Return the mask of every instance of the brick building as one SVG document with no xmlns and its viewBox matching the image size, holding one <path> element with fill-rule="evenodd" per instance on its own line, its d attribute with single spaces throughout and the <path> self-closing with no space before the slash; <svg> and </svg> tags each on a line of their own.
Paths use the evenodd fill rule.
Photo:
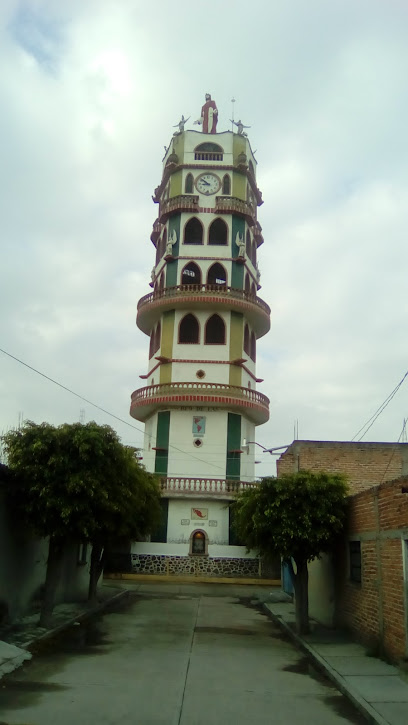
<svg viewBox="0 0 408 725">
<path fill-rule="evenodd" d="M 315 471 L 323 470 L 334 473 L 345 473 L 349 480 L 351 494 L 359 492 L 388 480 L 393 480 L 404 475 L 408 475 L 408 443 L 379 443 L 312 441 L 301 441 L 294 441 L 280 457 L 277 462 L 277 475 L 296 472 L 301 469 Z"/>
<path fill-rule="evenodd" d="M 404 443 L 361 443 L 318 441 L 294 441 L 277 461 L 278 476 L 300 470 L 325 471 L 347 474 L 350 488 L 348 522 L 343 541 L 334 558 L 326 556 L 309 564 L 309 599 L 311 616 L 327 625 L 345 625 L 364 643 L 383 652 L 393 660 L 408 656 L 408 493 L 403 492 L 408 486 L 408 445 Z"/>
<path fill-rule="evenodd" d="M 348 517 L 348 524 L 345 544 L 335 561 L 336 579 L 336 622 L 349 628 L 361 641 L 385 654 L 393 660 L 398 660 L 408 655 L 407 627 L 408 621 L 408 572 L 408 476 L 386 482 L 351 496 Z"/>
</svg>

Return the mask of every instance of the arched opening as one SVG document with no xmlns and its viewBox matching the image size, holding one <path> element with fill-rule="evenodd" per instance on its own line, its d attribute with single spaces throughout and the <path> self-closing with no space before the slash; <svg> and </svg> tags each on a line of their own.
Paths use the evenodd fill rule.
<svg viewBox="0 0 408 725">
<path fill-rule="evenodd" d="M 251 358 L 255 363 L 256 359 L 256 340 L 254 332 L 251 333 L 250 344 L 250 356 Z"/>
<path fill-rule="evenodd" d="M 154 353 L 155 335 L 155 333 L 153 329 L 150 335 L 149 352 L 149 359 L 151 359 Z"/>
<path fill-rule="evenodd" d="M 194 181 L 193 176 L 190 172 L 186 177 L 185 182 L 185 193 L 188 194 L 192 194 L 193 192 L 193 183 Z"/>
<path fill-rule="evenodd" d="M 225 195 L 230 195 L 231 193 L 231 180 L 229 175 L 225 174 L 222 181 L 222 194 Z"/>
<path fill-rule="evenodd" d="M 244 284 L 245 293 L 250 294 L 250 282 L 249 275 L 250 274 L 246 273 L 245 280 L 245 286 Z"/>
<path fill-rule="evenodd" d="M 187 223 L 184 230 L 184 244 L 190 244 L 199 245 L 203 243 L 203 228 L 201 222 L 197 218 L 193 217 Z"/>
<path fill-rule="evenodd" d="M 179 328 L 179 334 L 178 341 L 179 343 L 194 344 L 199 344 L 199 324 L 197 318 L 193 314 L 189 313 L 181 320 Z"/>
<path fill-rule="evenodd" d="M 225 222 L 221 219 L 217 219 L 212 222 L 209 229 L 208 242 L 211 245 L 227 245 L 228 235 L 228 228 Z"/>
<path fill-rule="evenodd" d="M 225 325 L 224 320 L 217 314 L 213 314 L 207 321 L 205 328 L 205 344 L 225 344 Z"/>
<path fill-rule="evenodd" d="M 207 275 L 207 285 L 215 285 L 226 286 L 227 282 L 227 275 L 225 269 L 221 264 L 217 262 L 212 265 L 209 269 Z"/>
<path fill-rule="evenodd" d="M 167 241 L 167 231 L 168 230 L 164 229 L 163 234 L 161 238 L 160 247 L 160 259 L 162 258 L 165 252 Z"/>
<path fill-rule="evenodd" d="M 257 258 L 257 246 L 255 240 L 253 240 L 252 247 L 252 252 L 251 259 L 254 267 L 256 266 Z"/>
<path fill-rule="evenodd" d="M 201 271 L 197 264 L 193 262 L 189 262 L 182 270 L 181 279 L 181 285 L 201 285 Z"/>
<path fill-rule="evenodd" d="M 156 329 L 155 337 L 154 352 L 156 352 L 160 349 L 161 337 L 161 323 L 159 322 Z"/>
<path fill-rule="evenodd" d="M 244 343 L 243 348 L 244 346 L 244 352 L 250 355 L 250 336 L 248 324 L 245 324 L 244 333 Z"/>
<path fill-rule="evenodd" d="M 246 235 L 246 254 L 248 259 L 251 259 L 251 236 L 249 230 L 247 230 Z"/>
<path fill-rule="evenodd" d="M 190 555 L 203 556 L 208 555 L 208 536 L 205 531 L 201 530 L 197 530 L 191 533 L 190 540 Z"/>
<path fill-rule="evenodd" d="M 218 145 L 214 143 L 210 142 L 205 142 L 196 147 L 195 152 L 195 160 L 210 160 L 223 161 L 223 149 Z"/>
</svg>

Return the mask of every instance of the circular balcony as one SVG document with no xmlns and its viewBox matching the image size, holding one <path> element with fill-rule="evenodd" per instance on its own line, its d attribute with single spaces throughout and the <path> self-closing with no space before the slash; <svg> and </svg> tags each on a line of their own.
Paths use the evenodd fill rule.
<svg viewBox="0 0 408 725">
<path fill-rule="evenodd" d="M 137 312 L 137 326 L 148 335 L 156 323 L 164 312 L 173 309 L 185 308 L 189 310 L 203 308 L 221 311 L 232 310 L 243 313 L 259 339 L 270 330 L 270 307 L 260 298 L 243 290 L 214 284 L 203 284 L 201 285 L 180 285 L 157 290 L 141 298 L 138 303 Z"/>
<path fill-rule="evenodd" d="M 264 395 L 248 388 L 215 383 L 193 382 L 175 382 L 148 386 L 134 391 L 131 396 L 130 414 L 135 419 L 143 422 L 156 411 L 170 408 L 187 407 L 193 408 L 207 406 L 212 408 L 231 409 L 246 416 L 257 425 L 267 422 L 269 418 L 269 399 Z"/>
</svg>

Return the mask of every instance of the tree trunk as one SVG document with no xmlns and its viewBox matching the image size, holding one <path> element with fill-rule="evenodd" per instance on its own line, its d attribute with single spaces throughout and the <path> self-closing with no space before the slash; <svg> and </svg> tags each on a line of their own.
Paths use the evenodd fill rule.
<svg viewBox="0 0 408 725">
<path fill-rule="evenodd" d="M 90 574 L 88 596 L 88 601 L 93 604 L 97 604 L 97 585 L 104 567 L 104 547 L 100 544 L 94 543 L 92 547 L 90 570 Z"/>
<path fill-rule="evenodd" d="M 310 632 L 309 623 L 308 594 L 308 571 L 307 560 L 303 559 L 295 559 L 296 567 L 297 571 L 294 575 L 295 601 L 296 623 L 296 629 L 299 634 L 306 634 Z"/>
<path fill-rule="evenodd" d="M 55 605 L 55 597 L 59 581 L 64 551 L 64 545 L 60 542 L 51 537 L 49 541 L 49 546 L 46 575 L 44 595 L 42 602 L 39 624 L 40 627 L 51 628 L 53 610 Z"/>
</svg>

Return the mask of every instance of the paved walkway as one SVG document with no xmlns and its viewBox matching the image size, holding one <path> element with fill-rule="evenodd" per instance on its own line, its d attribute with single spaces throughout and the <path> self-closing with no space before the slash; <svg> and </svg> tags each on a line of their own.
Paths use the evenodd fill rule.
<svg viewBox="0 0 408 725">
<path fill-rule="evenodd" d="M 131 596 L 97 619 L 73 626 L 57 639 L 43 642 L 33 653 L 33 659 L 2 680 L 0 691 L 1 719 L 11 725 L 26 723 L 33 725 L 94 725 L 127 725 L 134 722 L 140 725 L 285 725 L 289 723 L 312 723 L 316 725 L 363 725 L 363 717 L 334 686 L 311 666 L 308 660 L 261 610 L 258 600 L 269 599 L 269 590 L 246 586 L 150 584 L 132 587 Z"/>
<path fill-rule="evenodd" d="M 369 656 L 364 647 L 354 642 L 343 633 L 314 625 L 311 634 L 301 638 L 294 634 L 295 613 L 293 603 L 276 603 L 266 602 L 264 607 L 273 617 L 274 621 L 280 624 L 282 630 L 288 633 L 303 651 L 327 674 L 340 690 L 346 694 L 366 716 L 370 722 L 380 725 L 408 725 L 408 677 L 398 669 L 377 658 Z"/>
</svg>

